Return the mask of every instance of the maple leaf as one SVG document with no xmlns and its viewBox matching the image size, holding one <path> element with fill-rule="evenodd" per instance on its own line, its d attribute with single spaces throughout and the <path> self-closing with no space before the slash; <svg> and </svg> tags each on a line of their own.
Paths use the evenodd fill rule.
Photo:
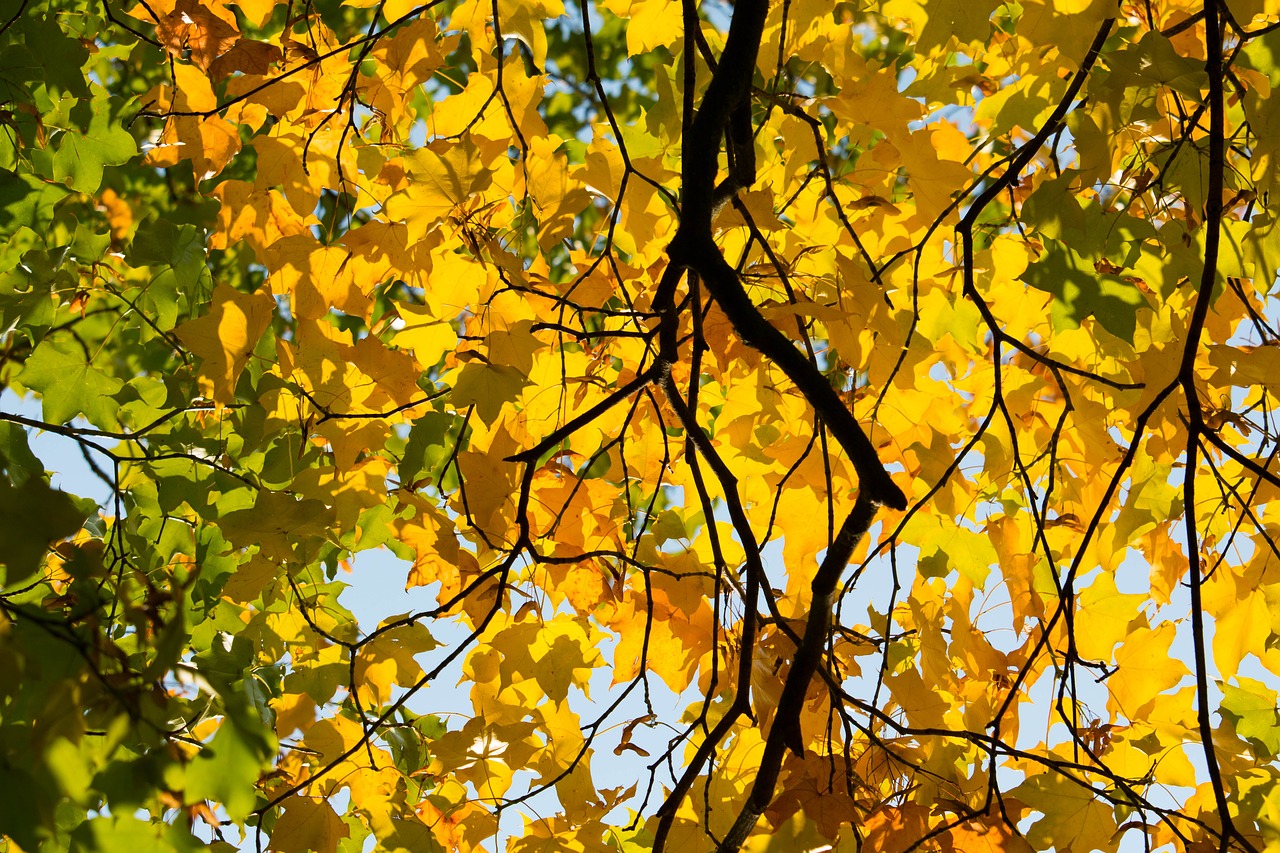
<svg viewBox="0 0 1280 853">
<path fill-rule="evenodd" d="M 166 50 L 174 57 L 184 60 L 188 59 L 199 68 L 207 71 L 215 60 L 226 52 L 238 41 L 240 35 L 232 15 L 229 22 L 200 0 L 179 0 L 171 11 L 156 22 L 156 33 Z M 214 7 L 227 14 L 220 2 Z"/>
<path fill-rule="evenodd" d="M 202 359 L 201 374 L 202 393 L 216 401 L 226 403 L 233 401 L 236 381 L 248 362 L 254 347 L 268 326 L 275 307 L 273 301 L 264 294 L 243 294 L 223 285 L 216 290 L 209 312 L 201 318 L 188 321 L 176 330 L 176 334 L 191 351 Z"/>
<path fill-rule="evenodd" d="M 433 147 L 422 148 L 405 158 L 404 169 L 411 179 L 407 187 L 387 199 L 387 216 L 393 220 L 403 222 L 408 226 L 410 239 L 416 242 L 447 219 L 459 205 L 478 200 L 491 181 L 492 169 L 485 164 L 475 146 L 466 144 L 437 144 Z"/>
<path fill-rule="evenodd" d="M 300 853 L 307 850 L 316 853 L 335 853 L 341 840 L 349 836 L 350 830 L 327 800 L 317 800 L 307 797 L 293 797 L 282 806 L 283 810 L 271 835 L 271 849 L 285 853 Z"/>
</svg>

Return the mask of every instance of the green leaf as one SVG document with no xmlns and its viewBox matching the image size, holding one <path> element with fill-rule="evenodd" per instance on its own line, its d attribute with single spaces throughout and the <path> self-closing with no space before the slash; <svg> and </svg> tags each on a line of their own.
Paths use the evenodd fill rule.
<svg viewBox="0 0 1280 853">
<path fill-rule="evenodd" d="M 89 60 L 89 49 L 77 39 L 65 34 L 52 15 L 46 18 L 27 17 L 23 23 L 22 30 L 25 43 L 34 57 L 38 58 L 45 80 L 56 88 L 70 92 L 78 97 L 87 98 L 90 93 L 82 68 Z"/>
<path fill-rule="evenodd" d="M 70 849 L 74 853 L 167 853 L 210 849 L 200 840 L 176 826 L 163 823 L 149 823 L 128 815 L 114 815 L 109 817 L 98 817 L 85 821 L 72 833 Z M 224 843 L 220 842 L 213 845 L 214 849 L 226 850 L 235 849 Z"/>
<path fill-rule="evenodd" d="M 1055 328 L 1062 330 L 1077 328 L 1086 317 L 1094 316 L 1107 331 L 1132 344 L 1136 326 L 1138 309 L 1148 307 L 1147 301 L 1136 285 L 1114 274 L 1103 272 L 1069 247 L 1055 242 L 1047 242 L 1045 255 L 1027 268 L 1020 279 L 1033 287 L 1052 293 L 1051 319 Z"/>
<path fill-rule="evenodd" d="M 14 485 L 21 487 L 30 478 L 43 476 L 44 466 L 31 450 L 28 442 L 26 429 L 20 425 L 4 421 L 0 425 L 0 465 Z"/>
<path fill-rule="evenodd" d="M 259 543 L 263 555 L 282 562 L 292 557 L 291 545 L 301 540 L 325 536 L 332 525 L 333 511 L 317 499 L 298 500 L 287 494 L 264 491 L 259 493 L 253 508 L 230 512 L 218 522 L 228 541 L 240 547 Z"/>
<path fill-rule="evenodd" d="M 56 151 L 53 156 L 54 176 L 80 192 L 96 193 L 101 184 L 104 166 L 125 164 L 138 152 L 135 140 L 118 122 L 118 110 L 111 109 L 111 101 L 116 99 L 100 98 L 85 103 L 91 114 L 87 129 L 82 133 L 72 130 L 60 134 L 55 141 Z"/>
<path fill-rule="evenodd" d="M 401 483 L 407 486 L 425 477 L 435 479 L 439 465 L 450 456 L 456 436 L 455 428 L 461 423 L 461 419 L 450 413 L 429 412 L 416 420 L 411 428 L 402 459 L 398 467 Z"/>
<path fill-rule="evenodd" d="M 110 248 L 111 242 L 111 237 L 109 233 L 96 234 L 92 228 L 80 222 L 76 228 L 73 240 L 68 249 L 68 255 L 81 263 L 90 264 L 101 261 Z"/>
<path fill-rule="evenodd" d="M 54 795 L 47 785 L 41 784 L 45 777 L 38 778 L 25 768 L 11 765 L 5 756 L 0 758 L 0 772 L 5 780 L 6 794 L 0 797 L 0 833 L 11 838 L 25 850 L 38 850 L 43 840 L 53 837 L 48 825 L 51 821 L 49 802 Z"/>
<path fill-rule="evenodd" d="M 243 696 L 223 693 L 224 700 L 231 706 L 210 743 L 204 747 L 186 770 L 186 796 L 188 803 L 208 799 L 221 803 L 233 820 L 242 821 L 254 807 L 257 798 L 256 783 L 260 773 L 276 750 L 275 738 L 266 730 Z"/>
<path fill-rule="evenodd" d="M 175 225 L 164 219 L 148 221 L 140 226 L 128 251 L 129 262 L 135 266 L 151 267 L 152 278 L 137 297 L 139 306 L 153 318 L 160 329 L 173 329 L 184 303 L 189 314 L 194 314 L 194 307 L 207 301 L 212 292 L 212 278 L 208 268 L 204 233 L 194 225 Z"/>
<path fill-rule="evenodd" d="M 1228 684 L 1223 686 L 1222 712 L 1233 721 L 1238 734 L 1248 740 L 1253 747 L 1268 759 L 1280 755 L 1280 708 L 1277 704 L 1277 692 L 1269 689 L 1264 684 L 1245 677 L 1238 677 L 1239 687 Z"/>
<path fill-rule="evenodd" d="M 169 266 L 188 275 L 204 267 L 205 261 L 204 235 L 193 225 L 175 225 L 167 220 L 159 219 L 143 223 L 139 228 L 128 252 L 130 262 L 136 266 Z"/>
<path fill-rule="evenodd" d="M 76 281 L 63 266 L 66 256 L 64 251 L 46 252 L 40 249 L 32 249 L 23 254 L 20 262 L 12 269 L 0 275 L 0 335 L 14 331 L 22 331 L 27 339 L 34 344 L 39 343 L 54 321 L 58 290 L 70 290 L 76 286 Z"/>
<path fill-rule="evenodd" d="M 38 232 L 43 231 L 52 219 L 54 204 L 68 194 L 69 190 L 61 185 L 43 181 L 31 175 L 14 173 L 0 168 L 0 230 L 10 232 L 24 225 Z"/>
<path fill-rule="evenodd" d="M 39 478 L 29 478 L 17 487 L 0 479 L 0 560 L 7 564 L 6 585 L 11 586 L 26 579 L 36 572 L 50 543 L 66 538 L 80 529 L 86 515 L 68 493 L 52 488 Z"/>
<path fill-rule="evenodd" d="M 44 420 L 62 425 L 82 413 L 94 424 L 104 426 L 113 423 L 118 406 L 113 397 L 124 385 L 122 381 L 89 363 L 79 346 L 70 351 L 64 350 L 49 340 L 38 347 L 17 378 L 24 386 L 41 394 Z"/>
</svg>

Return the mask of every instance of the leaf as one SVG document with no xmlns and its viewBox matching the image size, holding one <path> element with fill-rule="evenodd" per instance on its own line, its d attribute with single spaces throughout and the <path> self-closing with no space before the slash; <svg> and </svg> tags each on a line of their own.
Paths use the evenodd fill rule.
<svg viewBox="0 0 1280 853">
<path fill-rule="evenodd" d="M 43 477 L 45 470 L 41 462 L 32 451 L 25 430 L 18 424 L 0 421 L 0 465 L 8 476 L 8 480 L 14 487 L 21 488 L 31 477 Z"/>
<path fill-rule="evenodd" d="M 451 322 L 438 320 L 429 308 L 402 304 L 397 307 L 403 324 L 397 330 L 395 341 L 396 345 L 413 351 L 415 360 L 425 369 L 434 368 L 446 354 L 455 351 L 458 341 L 457 334 Z"/>
<path fill-rule="evenodd" d="M 752 853 L 779 853 L 783 851 L 810 850 L 824 846 L 826 841 L 814 822 L 808 819 L 804 812 L 796 812 L 779 827 L 774 828 L 771 832 L 757 834 L 750 839 L 743 849 Z"/>
<path fill-rule="evenodd" d="M 22 253 L 20 261 L 14 269 L 0 275 L 0 328 L 7 332 L 21 332 L 31 344 L 40 343 L 53 323 L 59 300 L 56 291 L 70 283 L 71 276 L 66 267 L 67 253 L 58 252 L 53 254 L 35 249 Z"/>
<path fill-rule="evenodd" d="M 1117 589 L 1114 576 L 1104 571 L 1080 594 L 1078 616 L 1079 624 L 1088 628 L 1078 633 L 1076 643 L 1080 655 L 1086 659 L 1110 662 L 1115 645 L 1122 641 L 1129 635 L 1132 623 L 1140 617 L 1140 607 L 1145 597 L 1139 594 L 1122 594 Z"/>
<path fill-rule="evenodd" d="M 267 294 L 242 294 L 222 284 L 215 291 L 209 312 L 202 317 L 185 322 L 175 330 L 179 340 L 201 359 L 200 376 L 200 392 L 216 402 L 233 403 L 236 383 L 259 339 L 269 324 L 276 306 Z"/>
<path fill-rule="evenodd" d="M 326 536 L 331 526 L 332 510 L 319 500 L 313 499 L 298 500 L 286 494 L 263 490 L 258 492 L 253 508 L 234 511 L 223 516 L 219 521 L 219 526 L 228 540 L 243 547 L 259 545 L 263 554 L 274 560 L 283 561 L 290 559 L 295 547 L 305 543 L 311 538 Z"/>
<path fill-rule="evenodd" d="M 267 75 L 271 65 L 283 62 L 283 53 L 278 46 L 265 42 L 241 38 L 233 44 L 230 49 L 216 57 L 209 65 L 210 77 L 221 78 L 229 77 L 236 72 L 241 72 L 247 75 Z"/>
<path fill-rule="evenodd" d="M 1143 627 L 1131 631 L 1115 653 L 1117 669 L 1107 682 L 1111 695 L 1110 703 L 1131 719 L 1140 718 L 1144 708 L 1160 694 L 1174 687 L 1190 672 L 1182 661 L 1171 655 L 1169 651 L 1174 639 L 1175 625 L 1165 622 L 1152 629 Z"/>
<path fill-rule="evenodd" d="M 626 42 L 628 54 L 633 56 L 651 51 L 658 47 L 672 46 L 682 32 L 679 4 L 671 0 L 607 0 L 602 6 L 629 21 L 626 31 Z"/>
<path fill-rule="evenodd" d="M 70 536 L 80 529 L 86 514 L 67 493 L 48 487 L 42 478 L 29 476 L 13 485 L 6 479 L 0 480 L 0 559 L 6 565 L 5 586 L 14 587 L 36 572 L 50 544 Z"/>
<path fill-rule="evenodd" d="M 239 33 L 235 26 L 235 19 L 225 20 L 199 0 L 177 0 L 171 12 L 156 22 L 156 35 L 170 54 L 180 59 L 188 59 L 198 67 L 207 70 L 215 59 L 227 51 L 239 39 Z M 226 13 L 219 5 L 212 7 Z"/>
<path fill-rule="evenodd" d="M 72 849 L 110 853 L 168 853 L 172 851 L 194 851 L 208 848 L 197 839 L 175 827 L 147 822 L 132 816 L 103 816 L 89 819 L 77 826 L 71 834 Z"/>
<path fill-rule="evenodd" d="M 149 310 L 159 328 L 165 330 L 172 329 L 185 304 L 193 314 L 195 307 L 204 303 L 212 287 L 202 233 L 192 225 L 176 227 L 164 220 L 141 224 L 130 248 L 130 260 L 136 265 L 151 266 L 152 278 L 135 296 L 139 305 Z"/>
<path fill-rule="evenodd" d="M 41 180 L 31 175 L 19 174 L 0 168 L 0 227 L 9 232 L 23 225 L 39 231 L 43 229 L 52 217 L 53 206 L 69 192 L 66 187 Z"/>
<path fill-rule="evenodd" d="M 493 170 L 485 164 L 474 146 L 461 143 L 449 145 L 439 143 L 417 150 L 405 163 L 406 172 L 414 179 L 407 188 L 391 196 L 386 202 L 386 213 L 392 220 L 403 221 L 408 227 L 410 240 L 416 242 L 442 223 L 460 204 L 479 198 L 481 193 L 489 187 Z"/>
<path fill-rule="evenodd" d="M 1273 615 L 1264 593 L 1260 591 L 1253 591 L 1239 595 L 1229 610 L 1216 618 L 1213 639 L 1213 651 L 1214 661 L 1222 678 L 1229 679 L 1236 675 L 1244 657 L 1252 652 L 1260 659 L 1265 656 L 1265 648 L 1272 633 Z"/>
<path fill-rule="evenodd" d="M 39 17 L 31 16 L 23 21 L 22 29 L 26 48 L 30 50 L 32 57 L 38 57 L 45 78 L 57 89 L 69 92 L 79 98 L 84 98 L 90 95 L 87 77 L 83 70 L 90 55 L 89 50 L 83 42 L 65 31 L 58 25 L 56 16 L 51 14 Z"/>
<path fill-rule="evenodd" d="M 56 344 L 49 340 L 37 348 L 19 375 L 19 380 L 27 387 L 41 394 L 42 405 L 45 419 L 58 425 L 68 422 L 82 413 L 94 424 L 109 425 L 113 423 L 118 405 L 113 396 L 123 388 L 124 382 L 92 363 L 83 351 L 73 343 L 66 349 L 61 341 Z"/>
<path fill-rule="evenodd" d="M 1051 317 L 1055 328 L 1062 330 L 1077 328 L 1087 317 L 1094 316 L 1102 326 L 1122 340 L 1132 342 L 1137 324 L 1137 309 L 1147 306 L 1147 301 L 1136 285 L 1115 274 L 1100 271 L 1070 248 L 1055 242 L 1048 242 L 1044 257 L 1030 264 L 1020 279 L 1032 286 L 1053 294 Z"/>
<path fill-rule="evenodd" d="M 368 701 L 375 706 L 388 704 L 393 698 L 392 685 L 411 687 L 421 678 L 423 672 L 414 655 L 436 648 L 437 644 L 425 627 L 417 624 L 406 624 L 386 629 L 365 643 L 359 651 L 354 671 L 356 680 L 366 691 Z M 392 617 L 382 623 L 396 622 L 401 617 Z"/>
<path fill-rule="evenodd" d="M 340 840 L 349 836 L 350 831 L 327 800 L 301 796 L 294 796 L 284 802 L 282 812 L 271 835 L 270 849 L 284 853 L 336 853 Z"/>
<path fill-rule="evenodd" d="M 1035 822 L 1025 834 L 1027 841 L 1036 849 L 1115 851 L 1118 842 L 1116 822 L 1110 807 L 1094 798 L 1090 790 L 1054 773 L 1042 773 L 1031 778 L 1011 792 L 1022 801 L 1042 812 L 1044 816 Z"/>
<path fill-rule="evenodd" d="M 409 431 L 403 457 L 398 467 L 402 485 L 408 486 L 425 477 L 434 480 L 444 475 L 439 468 L 452 454 L 461 424 L 457 417 L 448 413 L 428 412 L 414 421 Z"/>
<path fill-rule="evenodd" d="M 101 184 L 105 166 L 114 166 L 126 163 L 137 153 L 137 147 L 132 135 L 122 128 L 116 116 L 120 107 L 109 99 L 98 99 L 85 104 L 90 116 L 85 132 L 67 130 L 54 139 L 55 152 L 53 156 L 54 175 L 79 192 L 96 193 Z"/>
<path fill-rule="evenodd" d="M 444 850 L 430 826 L 418 820 L 401 820 L 391 819 L 390 824 L 392 831 L 384 843 L 389 853 L 399 853 L 403 851 L 410 853 L 440 853 Z"/>
<path fill-rule="evenodd" d="M 188 802 L 210 799 L 222 804 L 233 820 L 243 820 L 257 803 L 256 783 L 265 763 L 276 750 L 274 738 L 262 728 L 261 722 L 248 716 L 247 709 L 238 709 L 223 718 L 212 740 L 204 746 L 186 770 L 186 797 Z"/>
<path fill-rule="evenodd" d="M 892 0 L 883 6 L 885 13 L 910 20 L 915 25 L 918 36 L 917 47 L 924 50 L 943 46 L 954 36 L 962 42 L 987 39 L 991 29 L 990 18 L 997 5 L 992 1 L 976 4 L 962 2 L 918 3 L 907 0 Z"/>
<path fill-rule="evenodd" d="M 516 400 L 523 389 L 530 384 L 526 374 L 522 373 L 518 368 L 506 365 L 472 361 L 463 367 L 454 383 L 450 401 L 455 406 L 461 408 L 475 405 L 477 413 L 485 423 L 494 423 L 505 405 Z"/>
<path fill-rule="evenodd" d="M 1233 721 L 1237 733 L 1251 742 L 1264 758 L 1272 759 L 1280 753 L 1280 702 L 1275 691 L 1258 681 L 1242 677 L 1236 677 L 1239 687 L 1228 683 L 1222 686 L 1223 695 L 1222 710 Z"/>
</svg>

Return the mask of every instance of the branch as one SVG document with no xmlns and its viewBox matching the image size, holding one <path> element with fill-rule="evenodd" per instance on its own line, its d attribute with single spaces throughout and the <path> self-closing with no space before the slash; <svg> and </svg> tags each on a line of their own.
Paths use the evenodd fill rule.
<svg viewBox="0 0 1280 853">
<path fill-rule="evenodd" d="M 696 271 L 743 341 L 769 357 L 800 390 L 853 462 L 861 485 L 874 503 L 901 510 L 907 507 L 906 497 L 889 475 L 858 421 L 824 375 L 795 348 L 791 341 L 764 318 L 746 293 L 736 272 L 728 264 L 713 240 L 711 226 L 715 205 L 719 150 L 730 116 L 748 101 L 768 4 L 766 0 L 741 0 L 736 5 L 725 48 L 696 115 L 683 139 L 682 188 L 682 220 L 668 250 L 671 265 Z M 735 126 L 733 137 L 737 139 L 743 130 Z"/>
<path fill-rule="evenodd" d="M 1207 432 L 1195 383 L 1195 365 L 1217 278 L 1223 216 L 1223 199 L 1226 150 L 1222 31 L 1217 0 L 1204 0 L 1207 89 L 1206 104 L 1209 116 L 1208 169 L 1206 193 L 1204 265 L 1195 304 L 1188 328 L 1178 379 L 1188 405 L 1188 428 L 1183 488 L 1185 530 L 1190 580 L 1191 618 L 1196 685 L 1196 713 L 1202 749 L 1222 829 L 1219 849 L 1225 852 L 1233 836 L 1247 851 L 1257 850 L 1233 823 L 1225 783 L 1215 750 L 1202 597 L 1203 573 L 1196 516 L 1195 486 L 1200 436 Z"/>
<path fill-rule="evenodd" d="M 717 848 L 717 853 L 731 853 L 738 850 L 760 816 L 772 801 L 784 754 L 788 749 L 803 755 L 803 737 L 798 724 L 806 693 L 818 666 L 829 630 L 836 583 L 855 549 L 874 521 L 877 506 L 866 490 L 860 489 L 856 502 L 826 554 L 812 582 L 812 602 L 802 642 L 795 655 L 779 701 L 775 718 L 766 741 L 757 776 L 746 804 Z"/>
</svg>

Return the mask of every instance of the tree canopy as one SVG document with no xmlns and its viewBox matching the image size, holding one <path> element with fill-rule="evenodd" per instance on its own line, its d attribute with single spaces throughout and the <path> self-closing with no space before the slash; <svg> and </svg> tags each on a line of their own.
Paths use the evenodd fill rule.
<svg viewBox="0 0 1280 853">
<path fill-rule="evenodd" d="M 3 0 L 0 13 L 0 829 L 7 850 L 513 851 L 1280 851 L 1280 478 L 1277 179 L 1280 4 L 1275 0 L 527 0 Z M 67 461 L 39 448 L 49 434 L 80 450 L 105 499 L 52 477 Z M 398 615 L 361 625 L 349 605 L 363 585 Z M 372 551 L 391 552 L 402 576 L 369 569 Z"/>
</svg>

